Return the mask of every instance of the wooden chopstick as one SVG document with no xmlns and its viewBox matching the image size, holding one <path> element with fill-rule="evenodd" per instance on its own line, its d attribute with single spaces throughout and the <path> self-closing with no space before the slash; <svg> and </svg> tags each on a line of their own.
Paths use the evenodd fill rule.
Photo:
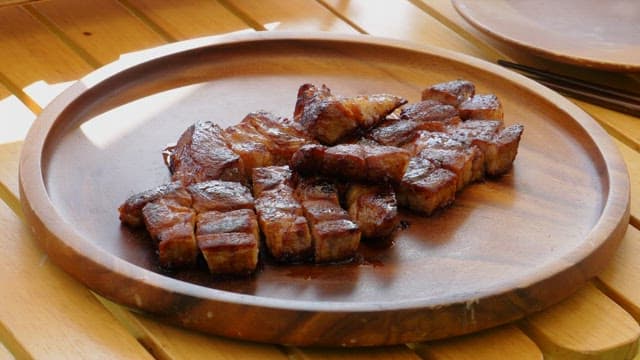
<svg viewBox="0 0 640 360">
<path fill-rule="evenodd" d="M 618 89 L 613 88 L 558 74 L 503 60 L 498 60 L 498 65 L 515 70 L 528 77 L 544 85 L 565 95 L 600 106 L 635 116 L 640 118 L 640 95 Z"/>
</svg>

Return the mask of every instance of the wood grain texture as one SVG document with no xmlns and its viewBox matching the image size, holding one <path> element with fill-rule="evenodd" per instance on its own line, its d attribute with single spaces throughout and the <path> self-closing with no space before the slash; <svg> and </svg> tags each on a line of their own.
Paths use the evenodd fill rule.
<svg viewBox="0 0 640 360">
<path fill-rule="evenodd" d="M 598 277 L 601 287 L 605 293 L 617 302 L 637 320 L 640 320 L 640 265 L 637 260 L 637 256 L 640 252 L 640 230 L 630 226 L 627 231 L 619 249 L 612 262 Z"/>
<path fill-rule="evenodd" d="M 274 33 L 246 34 L 224 39 L 224 46 L 199 47 L 195 53 L 184 51 L 149 62 L 131 73 L 112 66 L 73 87 L 53 104 L 35 133 L 42 137 L 57 122 L 49 141 L 49 153 L 40 170 L 27 165 L 30 161 L 40 161 L 30 155 L 24 157 L 25 211 L 53 259 L 91 287 L 99 287 L 100 293 L 130 306 L 139 307 L 162 315 L 167 320 L 221 335 L 289 344 L 331 344 L 331 345 L 393 344 L 420 339 L 452 336 L 522 317 L 528 311 L 538 310 L 568 295 L 609 260 L 626 225 L 627 186 L 621 159 L 616 157 L 614 145 L 591 119 L 551 92 L 543 96 L 497 68 L 493 73 L 482 69 L 487 65 L 466 57 L 449 59 L 417 49 L 397 47 L 396 43 L 359 36 L 358 38 Z M 286 268 L 268 267 L 249 282 L 212 282 L 212 278 L 183 273 L 189 280 L 226 290 L 222 293 L 192 286 L 149 271 L 140 283 L 139 267 L 130 267 L 130 262 L 153 271 L 154 266 L 148 249 L 135 241 L 122 241 L 123 231 L 111 214 L 124 197 L 136 188 L 149 188 L 168 176 L 152 144 L 159 140 L 164 145 L 200 116 L 214 110 L 218 115 L 222 105 L 226 113 L 220 124 L 226 126 L 262 104 L 283 115 L 292 110 L 295 91 L 301 82 L 331 78 L 342 93 L 377 90 L 417 97 L 423 84 L 467 75 L 485 91 L 492 90 L 503 99 L 507 113 L 524 120 L 530 142 L 525 142 L 513 175 L 466 190 L 458 205 L 447 211 L 447 215 L 426 219 L 411 217 L 412 226 L 398 236 L 394 251 L 379 255 L 384 267 L 328 267 L 321 272 L 308 268 L 297 276 Z M 41 186 L 28 183 L 42 178 L 38 171 L 46 170 L 47 188 L 56 204 L 38 203 L 30 193 Z M 495 224 L 486 220 L 500 216 L 505 222 L 517 221 L 518 228 L 494 232 Z M 83 85 L 118 74 L 85 97 Z M 68 127 L 71 123 L 82 122 L 120 104 L 120 107 L 79 128 Z M 133 102 L 132 100 L 164 90 L 207 80 L 207 85 L 184 86 Z M 65 117 L 54 115 L 77 97 L 74 111 L 65 111 Z M 553 160 L 559 153 L 575 157 L 573 163 L 561 163 Z M 119 111 L 125 111 L 131 121 L 118 128 Z M 550 256 L 553 258 L 541 264 L 555 264 L 550 268 L 538 269 L 540 257 Z M 418 305 L 396 308 L 398 297 Z M 436 269 L 455 268 L 453 280 Z M 423 225 L 431 229 L 430 244 L 425 244 Z M 118 263 L 117 269 L 104 269 L 104 259 Z M 473 246 L 473 239 L 484 232 L 483 246 Z M 481 278 L 493 282 L 471 291 Z M 546 134 L 553 131 L 556 142 L 546 142 Z M 537 184 L 535 179 L 553 179 L 551 184 Z M 74 230 L 51 224 L 73 223 Z M 410 254 L 429 254 L 429 262 Z M 401 274 L 420 274 L 421 282 Z M 247 81 L 247 77 L 268 78 L 269 81 Z M 226 296 L 237 297 L 245 305 L 240 306 Z M 278 93 L 265 91 L 270 88 L 289 89 Z M 313 284 L 304 271 L 313 271 Z M 444 292 L 433 294 L 419 286 Z M 526 251 L 527 259 L 513 256 Z M 136 75 L 153 81 L 135 81 Z M 53 219 L 64 213 L 65 222 Z M 512 275 L 525 278 L 501 280 Z M 107 168 L 112 176 L 100 176 Z M 110 285 L 116 275 L 119 286 Z M 225 99 L 224 105 L 209 100 Z M 371 304 L 370 299 L 380 299 L 380 304 Z M 39 154 L 37 148 L 24 154 Z M 252 64 L 261 58 L 259 69 Z M 417 294 L 426 298 L 409 300 Z M 588 245 L 581 245 L 589 233 Z M 419 64 L 431 64 L 427 70 Z"/>
<path fill-rule="evenodd" d="M 476 333 L 476 334 L 438 341 L 423 343 L 415 345 L 414 349 L 422 358 L 432 360 L 463 360 L 512 358 L 524 360 L 531 359 L 542 359 L 543 355 L 541 351 L 533 341 L 518 328 L 513 325 L 504 326 Z"/>
<path fill-rule="evenodd" d="M 0 227 L 4 230 L 0 242 L 0 252 L 12 255 L 0 257 L 0 281 L 3 285 L 3 294 L 0 298 L 0 325 L 2 338 L 6 345 L 14 354 L 34 358 L 72 357 L 77 358 L 130 358 L 151 359 L 149 355 L 93 296 L 87 289 L 50 262 L 46 255 L 41 251 L 31 237 L 27 229 L 16 216 L 4 203 L 0 203 Z M 56 324 L 56 326 L 42 326 L 42 324 Z"/>
<path fill-rule="evenodd" d="M 569 1 L 535 4 L 525 1 L 483 0 L 481 1 L 453 0 L 453 4 L 461 15 L 475 27 L 486 34 L 499 40 L 524 49 L 529 52 L 558 61 L 591 68 L 597 68 L 612 71 L 631 72 L 640 70 L 640 62 L 637 57 L 640 46 L 635 35 L 640 17 L 640 6 L 633 0 L 620 0 L 610 1 L 605 4 L 597 1 Z M 562 21 L 557 21 L 557 14 L 563 14 Z"/>
<path fill-rule="evenodd" d="M 167 42 L 160 35 L 154 32 L 142 22 L 131 14 L 114 0 L 100 0 L 92 1 L 91 6 L 87 6 L 83 0 L 54 0 L 56 1 L 40 2 L 32 5 L 34 9 L 57 27 L 66 38 L 83 50 L 100 64 L 104 64 L 117 60 L 117 55 L 163 44 Z M 118 28 L 118 33 L 112 30 Z"/>
<path fill-rule="evenodd" d="M 207 0 L 175 0 L 159 2 L 154 0 L 129 0 L 124 3 L 133 7 L 147 19 L 175 40 L 183 40 L 195 37 L 231 32 L 248 29 L 248 25 L 228 10 L 218 2 Z"/>
<path fill-rule="evenodd" d="M 276 346 L 244 341 L 234 340 L 208 335 L 171 326 L 143 316 L 137 317 L 145 332 L 141 340 L 144 344 L 148 344 L 155 356 L 161 359 L 240 359 L 288 360 L 288 356 Z"/>
<path fill-rule="evenodd" d="M 346 18 L 371 35 L 395 38 L 422 44 L 427 43 L 431 45 L 457 51 L 477 57 L 486 58 L 487 54 L 473 44 L 467 41 L 424 12 L 418 11 L 417 7 L 406 0 L 389 2 L 384 0 L 371 1 L 367 0 L 348 1 L 331 0 L 322 1 L 329 6 L 337 13 Z"/>
<path fill-rule="evenodd" d="M 631 315 L 592 285 L 590 283 L 573 296 L 541 313 L 526 318 L 522 323 L 526 332 L 541 348 L 546 358 L 555 359 L 576 359 L 595 358 L 628 359 L 633 357 L 638 351 L 638 342 L 640 335 L 640 327 Z"/>
<path fill-rule="evenodd" d="M 249 23 L 255 23 L 258 29 L 273 30 L 298 31 L 325 31 L 345 33 L 356 33 L 357 31 L 347 23 L 333 14 L 315 1 L 303 0 L 293 0 L 285 2 L 274 0 L 257 1 L 245 0 L 225 0 L 223 1 L 229 8 L 234 10 L 238 15 L 247 19 Z"/>
<path fill-rule="evenodd" d="M 640 153 L 637 151 L 628 147 L 620 142 L 618 142 L 618 148 L 619 148 L 627 166 L 630 178 L 630 189 L 631 199 L 640 199 Z M 630 202 L 630 212 L 631 216 L 630 223 L 637 228 L 640 228 L 640 201 L 635 200 Z"/>
<path fill-rule="evenodd" d="M 0 144 L 0 162 L 2 165 L 0 168 L 0 194 L 3 201 L 16 211 L 20 210 L 19 200 L 18 177 L 18 167 L 22 142 L 17 142 Z"/>
<path fill-rule="evenodd" d="M 422 358 L 406 346 L 397 346 L 370 348 L 344 349 L 326 348 L 307 348 L 293 349 L 289 352 L 292 358 L 304 360 L 393 360 L 419 360 Z"/>
<path fill-rule="evenodd" d="M 44 81 L 50 84 L 74 80 L 93 69 L 79 56 L 26 11 L 18 7 L 0 8 L 0 54 L 0 67 L 2 74 L 8 78 L 17 88 L 22 89 L 31 84 L 38 81 Z"/>
</svg>

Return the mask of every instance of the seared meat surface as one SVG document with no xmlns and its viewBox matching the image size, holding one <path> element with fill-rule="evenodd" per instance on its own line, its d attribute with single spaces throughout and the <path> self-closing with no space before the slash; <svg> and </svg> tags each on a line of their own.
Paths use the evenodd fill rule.
<svg viewBox="0 0 640 360">
<path fill-rule="evenodd" d="M 177 203 L 184 206 L 190 206 L 191 202 L 191 197 L 184 187 L 181 182 L 171 182 L 142 192 L 131 196 L 119 207 L 119 218 L 122 223 L 132 227 L 139 227 L 144 225 L 142 210 L 145 205 L 161 198 L 168 198 L 173 200 Z"/>
<path fill-rule="evenodd" d="M 337 187 L 330 181 L 320 178 L 301 178 L 297 184 L 296 193 L 297 198 L 301 201 L 302 207 L 310 229 L 314 246 L 314 262 L 319 263 L 346 260 L 354 256 L 359 245 L 361 235 L 358 225 L 352 221 L 347 211 L 340 206 Z"/>
<path fill-rule="evenodd" d="M 396 195 L 393 187 L 388 184 L 378 185 L 370 185 L 354 183 L 349 185 L 345 195 L 345 203 L 352 220 L 357 224 L 361 232 L 362 239 L 377 239 L 386 238 L 392 235 L 398 227 L 400 220 L 398 214 Z"/>
<path fill-rule="evenodd" d="M 256 215 L 252 209 L 239 209 L 225 212 L 217 211 L 209 211 L 198 214 L 196 226 L 196 238 L 198 246 L 207 264 L 209 271 L 213 274 L 248 274 L 254 272 L 258 263 L 259 246 L 260 236 Z"/>
<path fill-rule="evenodd" d="M 167 268 L 183 267 L 187 267 L 195 265 L 198 252 L 194 232 L 196 214 L 194 210 L 171 199 L 164 198 L 160 198 L 146 204 L 142 210 L 145 225 L 148 232 L 155 241 L 160 265 Z"/>
<path fill-rule="evenodd" d="M 503 120 L 503 108 L 501 103 L 497 97 L 493 94 L 486 94 L 482 95 L 475 95 L 469 99 L 461 103 L 459 107 L 460 117 L 464 120 L 470 119 L 483 120 Z"/>
<path fill-rule="evenodd" d="M 294 187 L 291 170 L 286 166 L 254 168 L 252 180 L 254 185 L 255 207 L 260 227 L 264 236 L 266 246 L 272 256 L 279 261 L 302 261 L 313 257 L 313 244 L 307 221 L 304 216 L 302 205 L 294 196 Z"/>
<path fill-rule="evenodd" d="M 383 94 L 349 97 L 342 97 L 333 95 L 328 87 L 323 85 L 319 88 L 311 84 L 304 84 L 299 89 L 294 112 L 294 119 L 300 123 L 307 133 L 323 144 L 332 145 L 355 135 L 360 131 L 368 129 L 376 125 L 399 106 L 406 103 L 405 99 L 393 95 Z"/>
<path fill-rule="evenodd" d="M 215 180 L 204 182 L 190 185 L 187 189 L 192 197 L 193 207 L 197 212 L 214 211 L 228 211 L 240 209 L 253 209 L 254 201 L 250 189 L 238 182 L 234 182 Z"/>
<path fill-rule="evenodd" d="M 475 95 L 475 86 L 472 82 L 461 79 L 435 84 L 423 90 L 421 96 L 423 100 L 434 100 L 439 102 L 457 107 L 461 104 Z"/>
<path fill-rule="evenodd" d="M 293 170 L 305 175 L 317 175 L 355 181 L 370 182 L 388 182 L 397 183 L 401 180 L 411 155 L 407 150 L 396 147 L 361 144 L 343 144 L 330 147 L 319 145 L 305 145 L 292 156 L 290 166 Z"/>
<path fill-rule="evenodd" d="M 184 185 L 214 179 L 233 181 L 245 181 L 244 168 L 241 157 L 228 147 L 222 135 L 223 130 L 217 125 L 209 121 L 198 121 L 184 132 L 179 139 L 170 157 L 170 168 L 173 181 L 181 181 Z"/>
</svg>

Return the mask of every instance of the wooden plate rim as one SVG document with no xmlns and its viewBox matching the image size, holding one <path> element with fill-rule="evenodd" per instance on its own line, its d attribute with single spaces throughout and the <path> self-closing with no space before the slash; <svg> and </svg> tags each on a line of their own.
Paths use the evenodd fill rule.
<svg viewBox="0 0 640 360">
<path fill-rule="evenodd" d="M 452 0 L 455 9 L 465 20 L 475 28 L 494 39 L 519 47 L 539 56 L 553 60 L 573 65 L 588 67 L 607 71 L 622 72 L 635 72 L 640 71 L 640 62 L 618 62 L 608 57 L 597 56 L 577 55 L 568 53 L 561 50 L 536 46 L 525 39 L 511 35 L 502 31 L 498 30 L 487 22 L 476 17 L 473 10 L 469 8 L 468 4 L 475 3 L 465 0 Z M 473 7 L 478 6 L 480 2 L 476 2 Z"/>
</svg>

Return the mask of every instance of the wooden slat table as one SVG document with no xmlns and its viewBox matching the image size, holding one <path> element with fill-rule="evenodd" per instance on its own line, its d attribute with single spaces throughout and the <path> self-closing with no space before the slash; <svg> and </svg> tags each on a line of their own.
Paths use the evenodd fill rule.
<svg viewBox="0 0 640 360">
<path fill-rule="evenodd" d="M 545 311 L 512 324 L 470 335 L 446 340 L 381 348 L 350 349 L 302 348 L 260 344 L 211 336 L 173 327 L 130 311 L 96 295 L 52 264 L 33 238 L 22 220 L 17 184 L 19 155 L 26 130 L 44 106 L 70 82 L 127 53 L 194 37 L 240 31 L 321 31 L 378 35 L 442 47 L 492 61 L 502 57 L 624 87 L 640 87 L 639 76 L 631 74 L 611 75 L 555 63 L 531 56 L 491 40 L 474 30 L 457 14 L 448 0 L 355 0 L 351 1 L 331 0 L 260 1 L 238 0 L 100 0 L 89 3 L 83 0 L 20 1 L 1 0 L 0 5 L 0 210 L 0 282 L 3 288 L 0 298 L 0 359 L 25 358 L 195 359 L 201 358 L 248 359 L 396 359 L 596 358 L 623 359 L 636 357 L 640 335 L 640 270 L 636 260 L 640 250 L 640 119 L 579 101 L 574 102 L 599 121 L 615 140 L 627 164 L 631 179 L 631 220 L 619 251 L 608 268 L 573 296 Z"/>
</svg>

